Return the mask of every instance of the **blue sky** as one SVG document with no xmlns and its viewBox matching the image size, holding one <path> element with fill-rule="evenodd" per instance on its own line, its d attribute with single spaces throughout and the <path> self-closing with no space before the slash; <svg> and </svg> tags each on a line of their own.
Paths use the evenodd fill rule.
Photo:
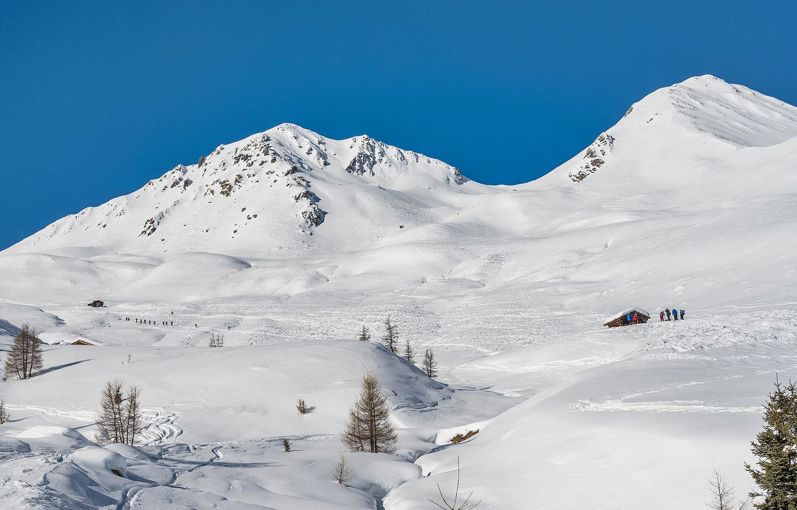
<svg viewBox="0 0 797 510">
<path fill-rule="evenodd" d="M 533 180 L 572 156 L 618 119 L 630 104 L 653 90 L 695 75 L 709 73 L 797 104 L 797 44 L 792 25 L 797 16 L 795 1 L 589 2 L 433 2 L 326 1 L 12 2 L 0 0 L 0 175 L 4 185 L 0 247 L 8 246 L 60 217 L 133 190 L 179 163 L 192 163 L 218 146 L 289 120 L 336 139 L 366 133 L 381 140 L 446 160 L 475 180 L 488 183 L 516 183 Z"/>
</svg>

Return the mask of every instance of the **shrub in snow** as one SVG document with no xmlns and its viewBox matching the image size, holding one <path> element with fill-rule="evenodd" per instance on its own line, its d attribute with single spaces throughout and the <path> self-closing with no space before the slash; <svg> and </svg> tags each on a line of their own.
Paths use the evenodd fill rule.
<svg viewBox="0 0 797 510">
<path fill-rule="evenodd" d="M 300 414 L 305 414 L 309 411 L 304 400 L 302 399 L 298 399 L 296 407 L 297 409 Z"/>
<path fill-rule="evenodd" d="M 135 386 L 131 386 L 125 395 L 123 388 L 123 382 L 117 379 L 108 382 L 103 390 L 101 400 L 101 408 L 97 420 L 97 433 L 96 440 L 100 443 L 113 443 L 134 444 L 138 434 L 142 429 L 142 423 L 140 405 L 140 390 Z"/>
<path fill-rule="evenodd" d="M 0 401 L 0 424 L 3 424 L 7 422 L 10 418 L 6 408 L 5 403 L 4 401 Z"/>
<path fill-rule="evenodd" d="M 469 439 L 479 433 L 479 428 L 474 430 L 470 430 L 464 433 L 459 433 L 455 435 L 450 439 L 453 444 L 458 444 L 463 442 Z"/>
<path fill-rule="evenodd" d="M 290 452 L 291 450 L 291 444 L 289 440 L 288 439 L 284 439 L 282 442 L 283 448 L 285 452 Z"/>
<path fill-rule="evenodd" d="M 396 445 L 397 435 L 389 420 L 389 411 L 386 399 L 376 378 L 369 374 L 363 378 L 360 395 L 350 413 L 342 440 L 349 449 L 355 452 L 359 451 L 393 453 Z"/>
<path fill-rule="evenodd" d="M 15 336 L 14 341 L 5 363 L 5 369 L 6 375 L 12 374 L 16 375 L 19 379 L 27 379 L 32 377 L 34 371 L 42 368 L 41 343 L 36 336 L 34 329 L 25 324 L 19 333 Z"/>
<path fill-rule="evenodd" d="M 752 452 L 757 458 L 755 467 L 746 462 L 745 467 L 760 490 L 749 493 L 754 500 L 754 507 L 760 510 L 789 510 L 797 507 L 797 385 L 791 382 L 785 386 L 776 381 L 774 392 L 770 394 L 764 408 L 764 429 L 756 435 L 756 440 L 752 442 Z"/>
</svg>

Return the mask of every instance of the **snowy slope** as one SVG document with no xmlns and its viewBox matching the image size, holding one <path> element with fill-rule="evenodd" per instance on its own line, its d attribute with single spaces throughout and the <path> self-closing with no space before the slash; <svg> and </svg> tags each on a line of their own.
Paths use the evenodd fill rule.
<svg viewBox="0 0 797 510">
<path fill-rule="evenodd" d="M 487 186 L 468 180 L 448 164 L 362 136 L 336 141 L 288 123 L 219 148 L 195 165 L 179 166 L 131 194 L 64 218 L 0 254 L 0 343 L 7 345 L 19 325 L 30 322 L 49 339 L 84 337 L 100 343 L 98 347 L 49 346 L 44 359 L 49 371 L 27 382 L 0 382 L 0 394 L 19 421 L 0 429 L 0 502 L 24 509 L 42 501 L 65 508 L 381 508 L 403 510 L 426 508 L 438 489 L 452 487 L 457 457 L 463 465 L 463 486 L 475 491 L 484 509 L 571 509 L 589 502 L 591 508 L 699 509 L 707 499 L 705 478 L 717 465 L 742 495 L 752 487 L 741 465 L 760 422 L 759 406 L 775 376 L 797 378 L 797 234 L 797 108 L 711 76 L 699 76 L 649 94 L 579 154 L 539 180 L 516 186 Z M 401 438 L 401 456 L 355 456 L 352 488 L 341 488 L 329 476 L 340 453 L 339 434 L 360 375 L 376 372 L 387 390 Z M 119 451 L 133 476 L 127 481 L 109 478 L 106 462 L 122 462 L 111 452 L 96 451 L 75 429 L 89 437 L 98 384 L 117 374 L 144 388 L 152 444 L 144 449 Z M 377 342 L 388 314 L 418 353 L 431 346 L 440 360 L 440 385 L 382 349 L 351 341 L 364 324 Z M 652 324 L 605 331 L 603 318 L 635 304 L 655 315 Z M 687 309 L 687 321 L 657 323 L 655 318 L 663 307 Z M 300 394 L 319 408 L 303 418 L 290 410 Z M 286 435 L 297 440 L 297 455 L 285 457 L 279 446 Z M 449 445 L 453 433 L 481 430 L 465 444 Z M 224 349 L 206 349 L 210 334 L 224 333 Z M 85 304 L 100 297 L 109 307 L 91 310 Z M 99 488 L 88 495 L 74 488 L 84 484 Z"/>
</svg>

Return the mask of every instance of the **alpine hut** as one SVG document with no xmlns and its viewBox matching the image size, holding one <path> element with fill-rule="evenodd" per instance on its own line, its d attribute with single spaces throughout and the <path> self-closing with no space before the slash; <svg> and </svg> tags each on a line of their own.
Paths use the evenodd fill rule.
<svg viewBox="0 0 797 510">
<path fill-rule="evenodd" d="M 99 300 L 95 300 L 88 304 L 89 308 L 90 307 L 100 308 L 105 306 L 103 301 Z"/>
<path fill-rule="evenodd" d="M 604 326 L 611 328 L 636 324 L 646 323 L 650 318 L 650 314 L 645 310 L 639 307 L 633 307 L 611 317 L 604 322 Z"/>
</svg>

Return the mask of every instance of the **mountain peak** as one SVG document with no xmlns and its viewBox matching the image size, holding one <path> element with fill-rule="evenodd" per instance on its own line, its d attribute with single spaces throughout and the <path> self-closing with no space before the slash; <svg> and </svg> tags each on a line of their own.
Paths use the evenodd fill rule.
<svg viewBox="0 0 797 510">
<path fill-rule="evenodd" d="M 614 153 L 618 150 L 642 152 L 652 159 L 635 161 L 634 175 L 638 177 L 642 169 L 670 160 L 675 153 L 699 149 L 706 152 L 708 146 L 718 153 L 752 147 L 768 147 L 780 144 L 797 136 L 797 108 L 777 99 L 759 93 L 744 86 L 729 83 L 715 76 L 706 74 L 689 78 L 679 83 L 656 90 L 631 106 L 618 123 L 603 133 L 579 155 L 563 165 L 571 182 L 580 182 L 598 172 L 606 174 L 606 169 L 613 166 Z M 627 180 L 631 176 L 624 171 L 618 178 Z M 668 172 L 681 172 L 677 168 Z M 553 176 L 562 174 L 554 170 Z"/>
</svg>

